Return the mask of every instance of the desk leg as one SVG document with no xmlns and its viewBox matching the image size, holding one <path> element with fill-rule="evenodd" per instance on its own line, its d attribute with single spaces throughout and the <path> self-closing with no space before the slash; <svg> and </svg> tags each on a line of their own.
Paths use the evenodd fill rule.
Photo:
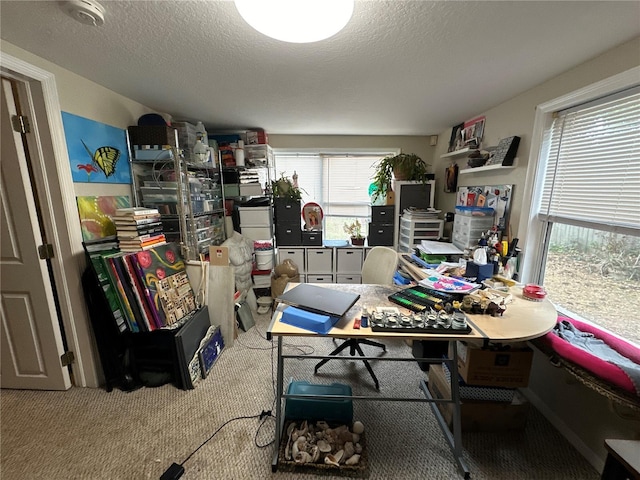
<svg viewBox="0 0 640 480">
<path fill-rule="evenodd" d="M 435 402 L 437 402 L 429 392 L 427 384 L 423 381 L 420 382 L 420 387 L 427 398 L 431 400 L 430 406 L 447 441 L 459 467 L 463 471 L 465 480 L 470 478 L 470 471 L 462 456 L 461 423 L 459 388 L 458 382 L 452 379 L 458 379 L 457 356 L 457 347 L 456 342 L 453 342 L 453 355 L 450 359 L 451 383 L 451 400 L 453 404 L 453 435 L 451 432 Z"/>
<path fill-rule="evenodd" d="M 283 337 L 278 335 L 277 360 L 276 396 L 275 421 L 274 452 L 272 460 L 272 472 L 276 472 L 278 467 L 278 462 L 279 450 L 281 439 L 281 435 L 283 427 L 282 405 L 283 385 L 283 367 L 284 361 L 282 355 L 282 351 Z"/>
</svg>

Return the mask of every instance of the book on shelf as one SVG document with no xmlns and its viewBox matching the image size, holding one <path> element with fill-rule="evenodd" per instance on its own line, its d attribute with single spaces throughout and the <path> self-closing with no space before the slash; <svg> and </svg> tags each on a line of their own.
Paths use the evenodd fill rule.
<svg viewBox="0 0 640 480">
<path fill-rule="evenodd" d="M 128 207 L 124 208 L 117 208 L 115 212 L 115 217 L 111 218 L 124 217 L 139 217 L 151 215 L 157 215 L 159 212 L 157 208 L 139 207 Z"/>
<path fill-rule="evenodd" d="M 156 242 L 142 246 L 128 246 L 120 247 L 120 250 L 124 252 L 131 253 L 149 250 L 156 247 L 167 244 L 166 240 L 160 242 Z"/>
<path fill-rule="evenodd" d="M 119 243 L 121 248 L 124 246 L 135 247 L 142 247 L 157 243 L 166 241 L 166 236 L 162 233 L 158 234 L 151 234 L 147 235 L 139 236 L 139 238 L 126 238 L 120 239 Z"/>
<path fill-rule="evenodd" d="M 112 217 L 117 230 L 126 229 L 137 228 L 146 225 L 150 224 L 161 223 L 161 214 L 156 214 L 138 218 L 137 217 L 121 216 L 116 216 Z"/>
<path fill-rule="evenodd" d="M 130 239 L 139 237 L 144 236 L 149 237 L 154 235 L 152 234 L 160 234 L 164 232 L 163 226 L 161 222 L 155 222 L 153 223 L 145 224 L 128 226 L 124 228 L 119 228 L 117 232 L 117 238 L 121 240 L 124 239 Z"/>
</svg>

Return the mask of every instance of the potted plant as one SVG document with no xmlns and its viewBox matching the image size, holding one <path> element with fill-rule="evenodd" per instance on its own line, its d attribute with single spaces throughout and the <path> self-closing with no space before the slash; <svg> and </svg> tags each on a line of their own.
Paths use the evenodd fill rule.
<svg viewBox="0 0 640 480">
<path fill-rule="evenodd" d="M 419 181 L 425 183 L 434 177 L 428 172 L 430 165 L 422 160 L 418 155 L 401 153 L 400 154 L 383 158 L 376 166 L 376 171 L 373 178 L 373 194 L 374 200 L 377 196 L 386 195 L 387 190 L 391 190 L 392 179 L 401 180 Z"/>
<path fill-rule="evenodd" d="M 362 234 L 362 225 L 357 218 L 354 222 L 350 223 L 346 223 L 342 226 L 344 231 L 349 234 L 352 245 L 364 245 L 364 237 Z"/>
<path fill-rule="evenodd" d="M 294 184 L 294 182 L 288 177 L 281 173 L 281 177 L 278 179 L 271 182 L 271 193 L 274 199 L 277 198 L 283 198 L 290 202 L 300 202 L 302 195 L 302 190 Z"/>
</svg>

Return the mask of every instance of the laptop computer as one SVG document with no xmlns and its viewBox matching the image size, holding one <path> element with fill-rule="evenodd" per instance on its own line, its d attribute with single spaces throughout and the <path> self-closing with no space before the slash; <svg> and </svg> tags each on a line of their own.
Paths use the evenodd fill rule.
<svg viewBox="0 0 640 480">
<path fill-rule="evenodd" d="M 341 317 L 355 304 L 360 297 L 360 294 L 350 293 L 309 284 L 302 283 L 285 292 L 275 299 L 283 303 L 316 313 L 327 314 L 332 316 Z"/>
</svg>

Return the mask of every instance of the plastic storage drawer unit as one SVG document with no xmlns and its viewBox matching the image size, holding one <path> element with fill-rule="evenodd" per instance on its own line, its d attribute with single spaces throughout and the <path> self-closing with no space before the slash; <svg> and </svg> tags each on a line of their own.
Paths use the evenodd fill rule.
<svg viewBox="0 0 640 480">
<path fill-rule="evenodd" d="M 351 425 L 353 420 L 353 404 L 351 399 L 323 399 L 287 398 L 285 406 L 285 419 L 292 420 L 306 420 L 315 421 L 322 420 L 342 424 Z M 315 384 L 305 381 L 294 381 L 289 384 L 286 394 L 305 395 L 329 395 L 352 396 L 352 390 L 350 386 L 338 383 L 328 384 L 330 385 Z"/>
</svg>

